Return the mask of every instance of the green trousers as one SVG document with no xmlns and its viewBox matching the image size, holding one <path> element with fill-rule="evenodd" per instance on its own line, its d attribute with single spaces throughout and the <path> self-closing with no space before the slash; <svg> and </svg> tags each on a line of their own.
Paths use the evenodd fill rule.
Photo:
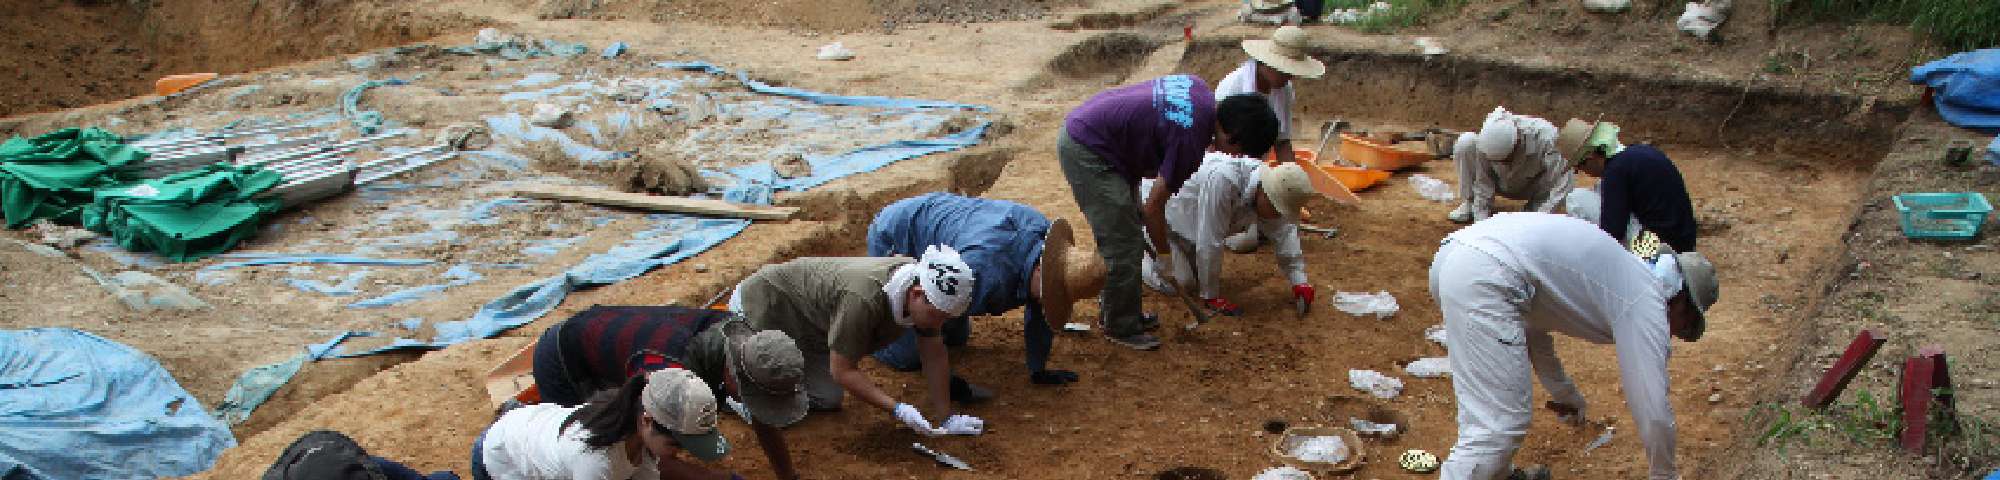
<svg viewBox="0 0 2000 480">
<path fill-rule="evenodd" d="M 1061 167 L 1077 203 L 1091 227 L 1099 252 L 1107 267 L 1105 282 L 1100 296 L 1102 320 L 1108 336 L 1123 337 L 1143 332 L 1141 262 L 1145 242 L 1139 222 L 1138 201 L 1133 185 L 1094 152 L 1071 139 L 1066 130 L 1059 132 L 1057 151 Z"/>
</svg>

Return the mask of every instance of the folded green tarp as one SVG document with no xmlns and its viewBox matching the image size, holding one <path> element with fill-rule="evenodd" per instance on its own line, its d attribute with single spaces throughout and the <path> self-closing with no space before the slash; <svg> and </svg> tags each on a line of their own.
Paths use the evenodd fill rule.
<svg viewBox="0 0 2000 480">
<path fill-rule="evenodd" d="M 0 212 L 7 228 L 22 228 L 40 219 L 53 219 L 65 223 L 74 223 L 81 207 L 93 201 L 93 190 L 130 180 L 119 176 L 117 167 L 144 160 L 148 154 L 124 144 L 118 135 L 96 128 L 68 128 L 29 139 L 14 137 L 0 144 Z"/>
<path fill-rule="evenodd" d="M 153 180 L 97 190 L 93 202 L 83 209 L 80 216 L 84 228 L 108 235 L 124 249 L 135 252 L 155 252 L 172 261 L 188 261 L 225 251 L 254 234 L 264 218 L 281 208 L 275 199 L 260 199 L 256 196 L 282 183 L 284 177 L 273 171 L 222 164 L 213 165 Z"/>
</svg>

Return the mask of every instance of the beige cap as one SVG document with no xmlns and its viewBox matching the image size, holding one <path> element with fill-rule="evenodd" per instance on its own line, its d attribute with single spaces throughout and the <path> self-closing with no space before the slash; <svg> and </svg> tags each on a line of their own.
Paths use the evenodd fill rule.
<svg viewBox="0 0 2000 480">
<path fill-rule="evenodd" d="M 1697 314 L 1697 322 L 1690 332 L 1681 338 L 1690 342 L 1698 340 L 1705 332 L 1707 320 L 1705 312 L 1717 302 L 1719 294 L 1719 282 L 1714 265 L 1699 252 L 1675 253 L 1675 258 L 1683 280 L 1683 288 L 1696 308 Z"/>
<path fill-rule="evenodd" d="M 780 330 L 756 331 L 739 317 L 728 320 L 719 325 L 727 339 L 725 352 L 727 361 L 738 385 L 738 396 L 747 408 L 753 420 L 762 424 L 780 427 L 788 426 L 802 419 L 807 413 L 808 399 L 803 387 L 803 355 L 792 338 Z"/>
<path fill-rule="evenodd" d="M 1616 124 L 1601 121 L 1601 115 L 1599 121 L 1588 122 L 1575 118 L 1569 119 L 1558 133 L 1556 144 L 1559 154 L 1564 155 L 1567 163 L 1573 167 L 1581 163 L 1586 156 L 1589 147 L 1618 147 L 1617 137 L 1619 130 Z M 1615 154 L 1615 150 L 1606 154 Z"/>
<path fill-rule="evenodd" d="M 1295 26 L 1282 26 L 1274 31 L 1270 40 L 1255 39 L 1242 41 L 1241 48 L 1257 61 L 1290 75 L 1303 78 L 1318 78 L 1325 73 L 1326 68 L 1324 64 L 1308 55 L 1308 37 L 1304 30 Z"/>
<path fill-rule="evenodd" d="M 1287 222 L 1299 223 L 1304 204 L 1313 196 L 1317 195 L 1343 203 L 1352 203 L 1359 200 L 1356 196 L 1337 181 L 1330 178 L 1320 181 L 1307 173 L 1306 169 L 1298 163 L 1288 163 L 1276 166 L 1263 166 L 1258 168 L 1258 177 L 1264 194 Z"/>
<path fill-rule="evenodd" d="M 641 399 L 643 408 L 653 421 L 668 431 L 685 451 L 705 461 L 716 461 L 728 453 L 729 445 L 717 428 L 717 403 L 708 385 L 692 372 L 677 367 L 650 372 Z"/>
</svg>

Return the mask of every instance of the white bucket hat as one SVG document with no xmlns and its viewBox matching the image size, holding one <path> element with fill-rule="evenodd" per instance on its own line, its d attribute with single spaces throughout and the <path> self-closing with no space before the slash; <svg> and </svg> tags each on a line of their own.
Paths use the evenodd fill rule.
<svg viewBox="0 0 2000 480">
<path fill-rule="evenodd" d="M 1513 115 L 1501 109 L 1497 109 L 1487 118 L 1476 139 L 1477 149 L 1481 155 L 1489 159 L 1504 159 L 1509 156 L 1518 140 L 1519 136 L 1518 127 L 1513 120 Z"/>
<path fill-rule="evenodd" d="M 1325 73 L 1326 68 L 1324 64 L 1308 55 L 1308 37 L 1304 30 L 1295 26 L 1284 26 L 1276 29 L 1269 40 L 1254 39 L 1242 41 L 1241 48 L 1255 60 L 1294 77 L 1309 78 L 1318 78 Z"/>
</svg>

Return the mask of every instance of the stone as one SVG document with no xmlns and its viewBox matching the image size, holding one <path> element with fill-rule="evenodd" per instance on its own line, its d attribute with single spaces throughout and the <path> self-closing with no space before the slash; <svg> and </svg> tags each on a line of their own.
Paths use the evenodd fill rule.
<svg viewBox="0 0 2000 480">
<path fill-rule="evenodd" d="M 536 105 L 534 111 L 529 118 L 529 122 L 536 126 L 558 129 L 568 128 L 572 121 L 572 113 L 567 109 L 553 104 L 543 103 Z"/>
<path fill-rule="evenodd" d="M 1707 400 L 1709 404 L 1714 404 L 1718 403 L 1722 401 L 1722 393 L 1714 393 L 1709 396 Z"/>
</svg>

